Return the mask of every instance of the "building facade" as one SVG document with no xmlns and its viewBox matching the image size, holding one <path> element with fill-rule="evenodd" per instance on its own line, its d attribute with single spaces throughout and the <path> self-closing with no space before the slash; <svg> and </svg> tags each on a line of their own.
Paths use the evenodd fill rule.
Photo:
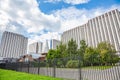
<svg viewBox="0 0 120 80">
<path fill-rule="evenodd" d="M 51 39 L 50 42 L 50 49 L 56 49 L 57 47 L 60 43 L 60 41 L 55 39 Z"/>
<path fill-rule="evenodd" d="M 41 42 L 36 42 L 29 45 L 29 53 L 32 54 L 32 53 L 41 54 L 42 52 L 43 43 Z"/>
<path fill-rule="evenodd" d="M 75 42 L 79 45 L 77 46 L 80 47 L 80 40 L 85 40 L 88 45 L 89 46 L 96 47 L 98 43 L 103 42 L 101 41 L 106 41 L 112 43 L 110 44 L 114 45 L 117 52 L 117 54 L 119 54 L 120 56 L 120 12 L 116 9 L 114 10 L 113 10 L 104 14 L 89 20 L 88 21 L 86 24 L 80 26 L 70 30 L 66 31 L 62 34 L 62 42 L 64 43 L 68 43 L 68 41 L 72 38 L 77 41 Z"/>
<path fill-rule="evenodd" d="M 46 40 L 43 44 L 42 53 L 48 53 L 49 49 L 49 47 L 48 40 Z"/>
<path fill-rule="evenodd" d="M 22 35 L 10 32 L 5 31 L 2 36 L 0 47 L 0 55 L 1 57 L 10 58 L 18 58 L 22 55 L 25 55 L 27 52 L 27 50 L 28 38 L 27 38 Z"/>
</svg>

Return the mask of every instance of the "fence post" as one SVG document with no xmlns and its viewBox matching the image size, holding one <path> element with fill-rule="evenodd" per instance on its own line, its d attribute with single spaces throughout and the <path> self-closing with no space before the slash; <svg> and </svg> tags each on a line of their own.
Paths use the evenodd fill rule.
<svg viewBox="0 0 120 80">
<path fill-rule="evenodd" d="M 79 80 L 82 80 L 81 72 L 81 68 L 80 57 L 78 57 L 79 61 Z"/>
<path fill-rule="evenodd" d="M 40 61 L 39 59 L 38 68 L 38 74 L 39 76 L 40 65 Z"/>
<path fill-rule="evenodd" d="M 22 63 L 24 62 L 21 62 L 21 70 L 20 70 L 22 73 Z"/>
<path fill-rule="evenodd" d="M 5 67 L 2 69 L 7 69 L 7 63 L 6 62 L 3 66 Z"/>
<path fill-rule="evenodd" d="M 56 77 L 56 59 L 54 59 L 53 62 L 53 77 Z"/>
<path fill-rule="evenodd" d="M 30 62 L 28 60 L 28 74 L 29 72 L 29 64 Z"/>
<path fill-rule="evenodd" d="M 18 71 L 18 63 L 16 61 L 15 66 L 16 66 L 15 71 Z"/>
<path fill-rule="evenodd" d="M 120 78 L 120 72 L 119 68 L 120 66 L 120 62 L 119 60 L 117 67 L 116 65 L 119 76 L 118 74 L 119 79 L 118 77 L 119 80 Z"/>
</svg>

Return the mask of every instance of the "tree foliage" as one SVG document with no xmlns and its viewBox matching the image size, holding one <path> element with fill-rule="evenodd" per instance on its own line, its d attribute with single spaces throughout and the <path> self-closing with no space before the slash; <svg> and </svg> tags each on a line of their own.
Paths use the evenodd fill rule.
<svg viewBox="0 0 120 80">
<path fill-rule="evenodd" d="M 63 58 L 67 56 L 66 49 L 66 45 L 61 42 L 60 45 L 57 46 L 57 49 L 51 49 L 49 50 L 47 55 L 47 59 L 51 59 L 58 58 Z"/>
<path fill-rule="evenodd" d="M 69 60 L 66 65 L 67 68 L 78 68 L 79 66 L 79 60 Z"/>
<path fill-rule="evenodd" d="M 47 58 L 48 59 L 52 59 L 56 58 L 56 50 L 51 49 L 48 51 Z"/>
<path fill-rule="evenodd" d="M 80 56 L 82 60 L 83 60 L 86 48 L 88 47 L 85 41 L 83 40 L 81 40 L 80 43 L 80 48 L 78 50 L 78 56 Z"/>
<path fill-rule="evenodd" d="M 85 63 L 84 61 L 85 65 L 98 65 L 100 61 L 99 56 L 99 54 L 97 50 L 91 47 L 88 47 L 88 49 L 87 47 L 84 55 L 84 59 Z"/>
<path fill-rule="evenodd" d="M 56 51 L 59 56 L 59 58 L 62 58 L 67 57 L 67 50 L 66 45 L 61 42 L 59 46 L 58 45 Z"/>
<path fill-rule="evenodd" d="M 116 55 L 116 51 L 114 46 L 107 42 L 102 42 L 98 44 L 97 47 L 98 48 L 87 47 L 85 51 L 84 58 L 85 64 L 90 65 L 109 65 L 109 64 L 118 62 L 119 58 L 119 57 L 120 56 Z"/>
<path fill-rule="evenodd" d="M 120 56 L 116 55 L 116 51 L 114 46 L 107 42 L 102 42 L 98 44 L 96 48 L 91 47 L 89 46 L 88 48 L 88 46 L 84 40 L 81 40 L 80 42 L 80 46 L 79 50 L 75 40 L 71 39 L 66 45 L 61 42 L 59 46 L 56 47 L 58 48 L 54 50 L 50 49 L 47 55 L 47 59 L 52 59 L 53 62 L 55 57 L 56 58 L 58 59 L 57 65 L 62 67 L 66 65 L 67 64 L 68 64 L 72 65 L 70 64 L 75 62 L 73 61 L 74 62 L 70 62 L 68 61 L 74 59 L 72 58 L 76 56 L 80 57 L 82 64 L 90 66 L 91 65 L 108 65 L 112 63 L 115 63 L 119 61 L 119 57 Z M 67 57 L 71 58 L 67 61 L 63 61 L 57 58 L 61 58 L 62 59 Z"/>
<path fill-rule="evenodd" d="M 100 55 L 100 57 L 102 61 L 103 64 L 114 63 L 118 61 L 119 57 L 120 56 L 116 55 L 116 51 L 114 46 L 107 42 L 102 42 L 98 44 L 97 49 Z"/>
<path fill-rule="evenodd" d="M 67 49 L 68 57 L 72 57 L 76 55 L 77 55 L 77 51 L 78 47 L 75 40 L 71 39 L 68 43 Z"/>
</svg>

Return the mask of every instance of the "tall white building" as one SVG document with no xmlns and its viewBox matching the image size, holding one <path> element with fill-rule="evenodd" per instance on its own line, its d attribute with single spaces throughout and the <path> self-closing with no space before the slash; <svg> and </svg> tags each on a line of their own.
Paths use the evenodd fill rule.
<svg viewBox="0 0 120 80">
<path fill-rule="evenodd" d="M 41 42 L 36 42 L 29 45 L 29 52 L 30 54 L 34 53 L 37 54 L 35 53 L 40 54 L 42 53 L 42 51 L 43 43 Z"/>
<path fill-rule="evenodd" d="M 101 15 L 89 20 L 88 21 L 86 24 L 82 25 L 70 30 L 66 31 L 62 34 L 62 42 L 64 43 L 68 43 L 68 42 L 72 37 L 77 43 L 79 47 L 80 45 L 80 40 L 85 40 L 88 45 L 94 47 L 96 47 L 98 43 L 102 42 L 103 41 L 107 41 L 114 45 L 117 51 L 117 53 L 120 53 L 120 12 L 116 9 L 114 10 L 113 10 L 102 15 Z"/>
<path fill-rule="evenodd" d="M 48 40 L 46 40 L 43 44 L 42 53 L 48 53 L 49 49 Z"/>
<path fill-rule="evenodd" d="M 60 41 L 55 39 L 51 39 L 50 42 L 50 49 L 56 49 L 57 47 L 60 43 Z"/>
<path fill-rule="evenodd" d="M 27 52 L 27 48 L 28 38 L 27 38 L 22 35 L 10 32 L 5 31 L 2 36 L 0 47 L 0 55 L 1 57 L 12 58 L 18 58 L 22 55 L 26 54 Z"/>
</svg>

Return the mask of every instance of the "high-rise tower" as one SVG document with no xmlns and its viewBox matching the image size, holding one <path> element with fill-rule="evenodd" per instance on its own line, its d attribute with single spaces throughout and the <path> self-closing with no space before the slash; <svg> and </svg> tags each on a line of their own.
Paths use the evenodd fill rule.
<svg viewBox="0 0 120 80">
<path fill-rule="evenodd" d="M 101 41 L 106 41 L 112 43 L 110 44 L 114 45 L 116 50 L 119 55 L 120 55 L 120 12 L 116 9 L 111 11 L 110 11 L 101 15 L 96 17 L 89 20 L 88 21 L 86 24 L 80 26 L 70 30 L 66 31 L 62 34 L 62 42 L 64 43 L 68 43 L 68 42 L 72 37 L 75 41 L 76 39 L 76 43 L 78 44 L 79 47 L 80 45 L 80 40 L 85 40 L 88 45 L 94 47 L 96 47 L 98 43 L 103 42 Z"/>
<path fill-rule="evenodd" d="M 22 55 L 26 54 L 27 52 L 27 50 L 28 38 L 23 36 L 23 35 L 18 34 L 10 32 L 5 31 L 2 36 L 0 47 L 0 57 L 11 58 L 18 58 Z"/>
</svg>

